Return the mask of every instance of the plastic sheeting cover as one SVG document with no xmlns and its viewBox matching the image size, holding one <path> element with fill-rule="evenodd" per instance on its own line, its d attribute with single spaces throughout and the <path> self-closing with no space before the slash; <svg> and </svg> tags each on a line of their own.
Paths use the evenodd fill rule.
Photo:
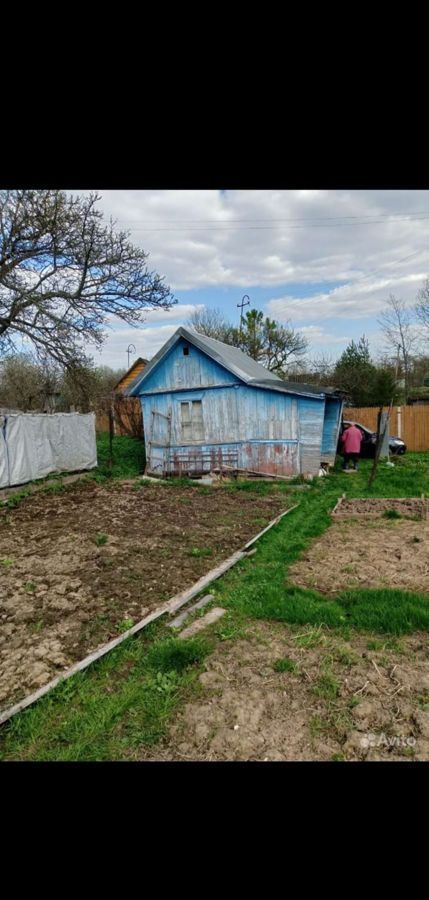
<svg viewBox="0 0 429 900">
<path fill-rule="evenodd" d="M 25 414 L 0 417 L 0 488 L 43 478 L 52 473 L 57 472 L 90 469 L 97 465 L 95 422 L 95 414 L 62 413 L 50 415 L 40 414 Z"/>
</svg>

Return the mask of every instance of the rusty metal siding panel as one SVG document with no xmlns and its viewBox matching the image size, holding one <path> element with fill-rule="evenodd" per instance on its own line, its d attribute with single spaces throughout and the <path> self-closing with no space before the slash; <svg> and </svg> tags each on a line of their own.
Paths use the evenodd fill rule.
<svg viewBox="0 0 429 900">
<path fill-rule="evenodd" d="M 298 441 L 286 441 L 249 441 L 240 445 L 238 459 L 240 468 L 277 475 L 292 476 L 299 473 L 299 446 Z"/>
<path fill-rule="evenodd" d="M 327 397 L 325 403 L 325 412 L 323 428 L 321 454 L 322 460 L 334 464 L 336 456 L 339 430 L 341 421 L 343 401 L 339 399 Z"/>
<path fill-rule="evenodd" d="M 201 474 L 225 466 L 238 467 L 267 473 L 293 476 L 299 472 L 299 451 L 298 442 L 262 442 L 242 442 L 219 444 L 209 444 L 172 446 L 170 449 L 167 469 L 169 475 Z"/>
<path fill-rule="evenodd" d="M 182 338 L 172 349 L 148 377 L 142 386 L 142 390 L 145 394 L 162 390 L 186 388 L 191 389 L 219 384 L 231 384 L 236 380 L 232 374 L 208 357 L 197 348 L 188 344 Z M 189 346 L 189 354 L 185 357 L 183 350 L 185 346 Z"/>
<path fill-rule="evenodd" d="M 324 399 L 319 400 L 301 397 L 298 400 L 299 428 L 300 458 L 301 474 L 318 474 L 321 460 L 321 451 L 325 403 Z"/>
<path fill-rule="evenodd" d="M 296 397 L 244 386 L 226 386 L 210 389 L 199 388 L 168 393 L 157 393 L 141 396 L 145 433 L 149 442 L 153 412 L 167 416 L 171 410 L 171 423 L 168 453 L 157 453 L 164 460 L 168 473 L 207 471 L 222 464 L 277 474 L 317 473 L 319 467 L 324 415 L 324 400 Z M 202 413 L 203 427 L 201 440 L 185 440 L 181 417 L 181 403 L 190 400 L 202 401 Z"/>
</svg>

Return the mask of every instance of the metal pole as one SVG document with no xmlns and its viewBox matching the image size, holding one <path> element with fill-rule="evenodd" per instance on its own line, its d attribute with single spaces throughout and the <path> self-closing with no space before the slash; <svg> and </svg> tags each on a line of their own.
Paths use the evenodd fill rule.
<svg viewBox="0 0 429 900">
<path fill-rule="evenodd" d="M 131 351 L 132 352 L 136 352 L 136 349 L 134 345 L 132 344 L 130 344 L 127 349 L 128 365 L 128 370 L 130 367 L 129 359 Z"/>
<path fill-rule="evenodd" d="M 237 307 L 240 308 L 240 328 L 239 326 L 240 338 L 242 333 L 243 311 L 243 307 L 247 305 L 250 305 L 250 299 L 249 295 L 244 295 L 241 301 L 241 303 L 237 304 Z M 244 302 L 245 298 L 247 298 L 247 302 L 246 303 Z"/>
</svg>

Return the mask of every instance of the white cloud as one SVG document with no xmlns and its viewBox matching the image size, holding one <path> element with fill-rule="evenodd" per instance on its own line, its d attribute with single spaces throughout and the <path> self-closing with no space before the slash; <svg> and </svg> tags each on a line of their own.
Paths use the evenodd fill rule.
<svg viewBox="0 0 429 900">
<path fill-rule="evenodd" d="M 129 327 L 117 328 L 110 330 L 100 352 L 91 350 L 95 364 L 109 366 L 114 369 L 127 368 L 127 347 L 131 344 L 135 345 L 136 351 L 130 355 L 130 365 L 139 356 L 150 360 L 177 329 L 178 324 L 169 324 L 165 326 L 133 328 Z"/>
<path fill-rule="evenodd" d="M 216 191 L 162 191 L 102 191 L 101 207 L 115 218 L 121 228 L 130 229 L 132 241 L 150 253 L 148 265 L 162 274 L 175 292 L 192 288 L 230 285 L 241 287 L 252 285 L 266 286 L 299 282 L 303 284 L 354 280 L 381 268 L 392 266 L 391 274 L 419 274 L 429 268 L 429 191 L 228 191 L 226 195 Z M 403 264 L 396 261 L 418 253 Z"/>
<path fill-rule="evenodd" d="M 137 351 L 130 356 L 130 364 L 139 356 L 150 359 L 172 335 L 180 325 L 185 325 L 193 312 L 204 309 L 204 304 L 178 304 L 167 310 L 157 309 L 145 311 L 145 322 L 136 327 L 126 326 L 117 317 L 109 316 L 107 321 L 106 338 L 102 346 L 101 352 L 93 352 L 93 357 L 97 365 L 105 365 L 115 368 L 123 368 L 127 366 L 127 347 L 132 343 Z M 160 323 L 154 328 L 151 323 Z M 164 321 L 170 323 L 164 325 Z"/>
<path fill-rule="evenodd" d="M 429 191 L 341 190 L 302 190 L 291 191 L 181 191 L 159 190 L 137 191 L 101 191 L 100 207 L 117 221 L 117 226 L 130 231 L 131 241 L 149 253 L 148 267 L 162 275 L 180 301 L 182 291 L 194 289 L 219 289 L 219 301 L 222 306 L 223 289 L 229 287 L 250 293 L 252 287 L 264 288 L 265 297 L 257 302 L 268 314 L 282 321 L 291 319 L 295 326 L 313 328 L 309 338 L 320 347 L 325 341 L 339 350 L 345 320 L 350 322 L 350 338 L 356 336 L 359 320 L 371 317 L 375 329 L 377 318 L 391 292 L 412 305 L 418 289 L 429 273 Z M 151 333 L 156 343 L 159 330 L 150 326 L 185 322 L 195 308 L 184 301 L 167 313 L 158 310 L 147 313 L 142 355 L 153 355 Z M 115 354 L 120 354 L 117 334 L 108 338 L 105 349 L 116 347 Z M 337 326 L 329 324 L 325 333 L 321 324 L 337 319 Z M 136 342 L 134 329 L 128 341 Z"/>
<path fill-rule="evenodd" d="M 300 327 L 299 331 L 309 340 L 310 344 L 324 344 L 322 345 L 330 344 L 343 344 L 348 342 L 349 338 L 346 336 L 335 335 L 326 331 L 323 327 L 316 325 L 307 325 Z"/>
<path fill-rule="evenodd" d="M 283 322 L 291 319 L 295 322 L 301 322 L 310 319 L 359 319 L 371 316 L 378 316 L 386 306 L 386 301 L 390 293 L 395 293 L 411 305 L 424 277 L 424 273 L 405 275 L 395 279 L 394 277 L 353 282 L 334 289 L 307 297 L 286 296 L 270 300 L 267 305 L 268 314 Z"/>
</svg>

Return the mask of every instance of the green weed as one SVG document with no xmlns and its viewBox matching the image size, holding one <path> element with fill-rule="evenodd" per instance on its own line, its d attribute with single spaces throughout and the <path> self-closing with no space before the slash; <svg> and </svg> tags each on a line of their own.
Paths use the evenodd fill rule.
<svg viewBox="0 0 429 900">
<path fill-rule="evenodd" d="M 314 693 L 326 700 L 334 701 L 338 695 L 340 687 L 338 680 L 332 672 L 326 669 L 318 678 L 313 688 Z"/>
<path fill-rule="evenodd" d="M 131 628 L 132 628 L 134 623 L 133 619 L 127 618 L 122 620 L 117 624 L 117 630 L 122 633 L 127 631 Z"/>
<path fill-rule="evenodd" d="M 402 516 L 397 510 L 392 508 L 393 509 L 388 509 L 383 512 L 383 517 L 389 519 L 400 519 L 403 517 Z"/>
<path fill-rule="evenodd" d="M 273 667 L 276 672 L 296 672 L 298 668 L 297 664 L 293 660 L 286 656 L 286 657 L 279 659 L 275 661 Z"/>
<path fill-rule="evenodd" d="M 209 548 L 192 548 L 189 552 L 189 556 L 197 558 L 207 558 L 213 556 L 213 550 Z"/>
</svg>

